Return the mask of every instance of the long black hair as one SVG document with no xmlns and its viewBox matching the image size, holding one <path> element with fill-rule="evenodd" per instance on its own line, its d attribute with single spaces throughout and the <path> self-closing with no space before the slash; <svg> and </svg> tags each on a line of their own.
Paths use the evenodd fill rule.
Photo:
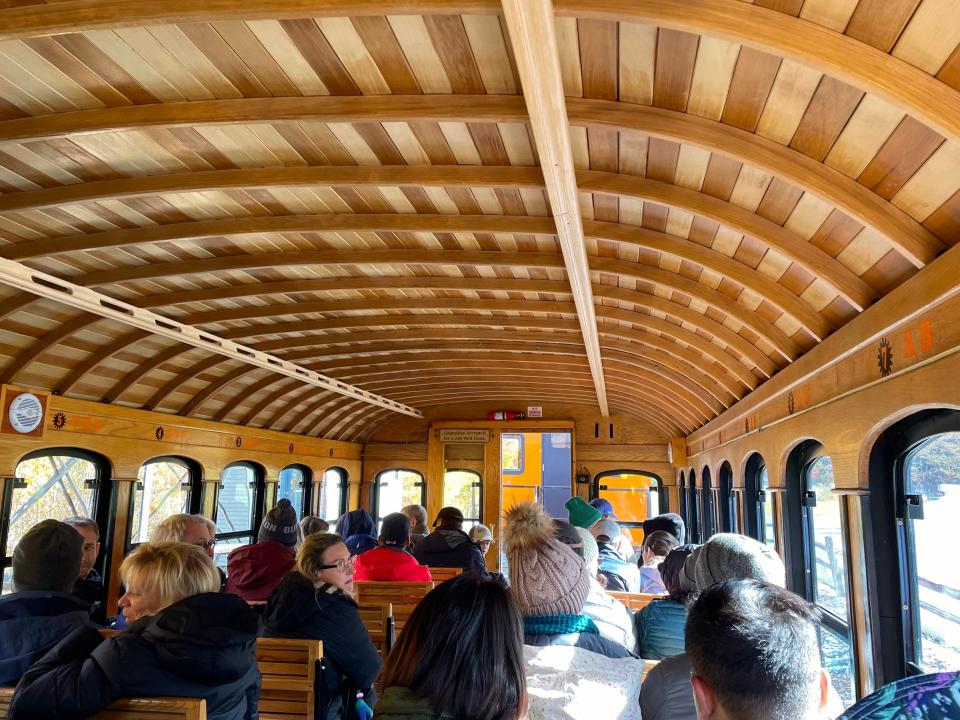
<svg viewBox="0 0 960 720">
<path fill-rule="evenodd" d="M 501 580 L 472 574 L 465 574 L 440 584 L 420 602 L 410 617 L 396 645 L 387 658 L 381 676 L 383 687 L 403 686 L 419 696 L 429 698 L 434 713 L 447 713 L 461 720 L 517 720 L 526 716 L 527 698 L 522 648 L 523 642 L 522 620 L 511 594 Z"/>
</svg>

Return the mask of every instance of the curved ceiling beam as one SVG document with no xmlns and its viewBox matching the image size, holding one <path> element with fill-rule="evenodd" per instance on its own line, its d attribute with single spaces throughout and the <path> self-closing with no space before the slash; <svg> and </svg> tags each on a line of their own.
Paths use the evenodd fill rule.
<svg viewBox="0 0 960 720">
<path fill-rule="evenodd" d="M 179 388 L 188 380 L 205 372 L 218 365 L 232 361 L 232 359 L 215 355 L 201 360 L 177 374 L 152 395 L 145 407 L 150 410 L 158 410 L 171 394 Z"/>
<path fill-rule="evenodd" d="M 252 424 L 254 420 L 272 404 L 282 397 L 299 388 L 303 390 L 302 384 L 293 382 L 291 383 L 286 383 L 255 405 L 239 422 L 240 425 L 248 425 Z M 233 407 L 237 407 L 235 403 Z"/>
<path fill-rule="evenodd" d="M 218 379 L 209 383 L 176 411 L 176 415 L 189 416 L 193 414 L 210 398 L 215 395 L 218 391 L 243 378 L 262 371 L 260 368 L 254 368 L 242 365 Z"/>
<path fill-rule="evenodd" d="M 140 363 L 130 372 L 113 385 L 104 397 L 104 401 L 108 403 L 114 402 L 119 398 L 142 378 L 154 370 L 178 356 L 198 349 L 179 343 L 177 343 L 164 351 L 156 354 Z M 144 409 L 152 409 L 148 404 Z"/>
<path fill-rule="evenodd" d="M 58 344 L 71 335 L 95 323 L 103 321 L 104 318 L 85 313 L 65 322 L 41 337 L 28 347 L 20 351 L 4 369 L 0 375 L 0 384 L 10 384 L 29 365 L 50 348 Z"/>
<path fill-rule="evenodd" d="M 843 34 L 787 14 L 737 0 L 553 0 L 557 14 L 587 18 L 646 23 L 683 31 L 723 38 L 807 65 L 865 91 L 878 95 L 925 123 L 947 138 L 960 142 L 960 94 L 920 69 L 885 52 Z"/>
<path fill-rule="evenodd" d="M 818 340 L 822 340 L 833 331 L 831 323 L 792 292 L 761 272 L 720 252 L 694 242 L 637 226 L 584 220 L 584 229 L 587 236 L 619 243 L 642 247 L 659 252 L 669 253 L 713 271 L 756 293 L 781 311 L 794 318 Z"/>
<path fill-rule="evenodd" d="M 329 123 L 402 122 L 527 122 L 527 113 L 523 98 L 518 95 L 392 95 L 244 98 L 156 103 L 91 109 L 0 121 L 0 143 L 48 141 L 80 135 L 141 130 L 151 128 L 168 128 L 242 124 L 316 122 Z"/>
<path fill-rule="evenodd" d="M 757 214 L 737 205 L 686 187 L 630 175 L 587 170 L 577 172 L 578 187 L 584 192 L 601 193 L 653 202 L 682 210 L 706 218 L 763 242 L 826 282 L 857 309 L 862 310 L 878 297 L 877 291 L 840 262 L 799 235 Z"/>
<path fill-rule="evenodd" d="M 94 181 L 0 195 L 0 212 L 40 209 L 78 203 L 110 199 L 121 199 L 161 194 L 256 187 L 370 185 L 452 187 L 491 187 L 513 186 L 543 189 L 543 179 L 540 169 L 536 167 L 496 166 L 404 166 L 318 166 L 214 170 Z"/>
<path fill-rule="evenodd" d="M 122 336 L 112 344 L 103 348 L 99 348 L 85 360 L 76 366 L 66 378 L 58 383 L 55 394 L 68 395 L 73 389 L 78 384 L 88 375 L 92 373 L 96 367 L 126 349 L 150 337 L 154 337 L 150 332 L 135 330 Z"/>
<path fill-rule="evenodd" d="M 571 124 L 634 131 L 647 135 L 696 146 L 757 167 L 782 178 L 828 201 L 853 218 L 881 233 L 914 265 L 921 268 L 933 260 L 946 247 L 935 235 L 894 205 L 848 176 L 798 151 L 730 125 L 681 112 L 648 106 L 606 101 L 571 98 L 566 101 Z"/>
</svg>

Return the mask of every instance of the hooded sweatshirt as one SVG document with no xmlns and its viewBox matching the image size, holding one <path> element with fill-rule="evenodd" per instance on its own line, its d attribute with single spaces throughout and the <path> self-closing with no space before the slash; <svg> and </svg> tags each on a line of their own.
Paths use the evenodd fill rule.
<svg viewBox="0 0 960 720">
<path fill-rule="evenodd" d="M 251 720 L 257 717 L 260 677 L 256 660 L 257 616 L 243 600 L 229 594 L 203 593 L 183 600 L 132 624 L 127 632 L 106 640 L 94 629 L 82 628 L 74 631 L 24 674 L 17 688 L 10 710 L 10 720 L 56 717 L 61 720 L 87 718 L 122 697 L 178 696 L 206 699 L 208 720 Z"/>
<path fill-rule="evenodd" d="M 384 581 L 429 582 L 432 578 L 429 568 L 419 564 L 416 559 L 400 549 L 388 547 L 380 547 L 367 551 L 356 558 L 354 581 Z"/>
<path fill-rule="evenodd" d="M 37 591 L 26 591 L 0 597 L 0 686 L 11 686 L 16 684 L 29 667 L 43 656 L 67 635 L 78 627 L 95 627 L 90 618 L 91 605 L 76 597 L 59 592 Z"/>
<path fill-rule="evenodd" d="M 381 660 L 360 617 L 357 606 L 352 598 L 334 586 L 322 585 L 319 589 L 297 571 L 287 575 L 269 598 L 264 614 L 264 637 L 308 638 L 322 640 L 327 669 L 323 675 L 327 687 L 318 687 L 320 696 L 328 700 L 325 714 L 322 710 L 319 718 L 337 718 L 342 706 L 341 698 L 344 690 L 350 689 L 362 691 L 369 705 L 373 705 L 374 697 L 372 687 L 381 665 Z"/>
<path fill-rule="evenodd" d="M 478 547 L 471 542 L 468 535 L 461 530 L 454 527 L 440 527 L 420 541 L 414 551 L 413 556 L 420 564 L 430 567 L 459 567 L 467 571 L 486 573 L 486 568 L 482 554 Z"/>
<path fill-rule="evenodd" d="M 248 601 L 259 601 L 266 600 L 285 575 L 293 569 L 296 557 L 295 551 L 291 548 L 273 541 L 264 541 L 234 549 L 228 556 L 228 574 L 226 586 L 227 592 L 237 595 Z"/>
</svg>

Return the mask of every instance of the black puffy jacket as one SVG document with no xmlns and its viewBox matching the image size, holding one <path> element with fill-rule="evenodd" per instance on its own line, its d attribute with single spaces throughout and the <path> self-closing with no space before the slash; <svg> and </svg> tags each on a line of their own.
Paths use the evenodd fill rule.
<svg viewBox="0 0 960 720">
<path fill-rule="evenodd" d="M 0 597 L 0 686 L 11 686 L 16 684 L 27 670 L 32 665 L 75 629 L 83 627 L 95 627 L 90 618 L 91 605 L 78 598 L 64 593 L 41 591 L 26 591 Z"/>
<path fill-rule="evenodd" d="M 423 538 L 417 545 L 413 553 L 416 560 L 422 565 L 430 567 L 459 567 L 467 571 L 474 571 L 480 573 L 486 573 L 486 568 L 482 553 L 477 546 L 471 542 L 468 535 L 461 530 L 447 527 L 441 527 Z"/>
<path fill-rule="evenodd" d="M 75 630 L 25 673 L 16 689 L 9 716 L 13 720 L 56 717 L 62 720 L 86 718 L 121 698 L 163 696 L 205 698 L 208 720 L 256 720 L 260 680 L 256 659 L 257 615 L 238 597 L 222 593 L 203 593 L 183 600 L 132 624 L 127 632 L 105 641 L 96 630 L 85 628 Z"/>
<path fill-rule="evenodd" d="M 264 636 L 284 638 L 308 638 L 322 640 L 324 659 L 327 667 L 325 688 L 320 688 L 320 694 L 330 699 L 325 718 L 338 718 L 342 710 L 341 696 L 345 689 L 361 690 L 371 707 L 375 700 L 372 687 L 381 666 L 381 660 L 360 617 L 357 606 L 351 597 L 330 584 L 317 588 L 297 571 L 288 574 L 270 596 L 264 614 Z"/>
</svg>

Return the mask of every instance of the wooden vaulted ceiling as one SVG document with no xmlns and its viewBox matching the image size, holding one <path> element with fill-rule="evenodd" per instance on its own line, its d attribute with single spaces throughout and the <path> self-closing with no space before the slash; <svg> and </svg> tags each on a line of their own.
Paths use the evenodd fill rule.
<svg viewBox="0 0 960 720">
<path fill-rule="evenodd" d="M 687 434 L 714 417 L 960 240 L 960 2 L 945 0 L 558 0 L 393 0 L 308 3 L 298 0 L 0 1 L 0 261 L 12 261 L 415 408 L 467 401 L 555 401 L 636 415 L 670 436 Z M 42 387 L 68 395 L 330 438 L 361 440 L 395 411 L 57 301 L 0 285 L 0 381 Z"/>
</svg>

